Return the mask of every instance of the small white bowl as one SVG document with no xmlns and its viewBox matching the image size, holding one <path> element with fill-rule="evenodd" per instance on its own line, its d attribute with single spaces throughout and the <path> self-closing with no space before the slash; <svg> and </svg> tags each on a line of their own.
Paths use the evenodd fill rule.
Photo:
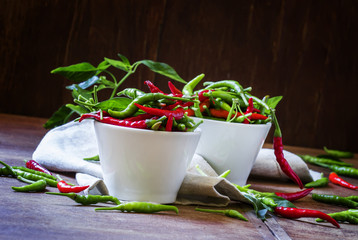
<svg viewBox="0 0 358 240">
<path fill-rule="evenodd" d="M 201 133 L 199 129 L 193 132 L 169 132 L 138 129 L 116 126 L 95 121 L 94 125 L 99 149 L 100 160 L 104 181 L 109 191 L 109 194 L 122 200 L 133 201 L 143 201 L 161 203 L 173 203 L 176 199 L 178 191 L 186 174 L 186 170 L 195 152 Z"/>
<path fill-rule="evenodd" d="M 271 126 L 271 123 L 263 124 L 251 124 L 235 123 L 206 119 L 201 119 L 204 121 L 200 126 L 202 133 L 196 152 L 198 154 L 205 158 L 217 173 L 220 174 L 227 170 L 231 171 L 227 178 L 231 182 L 242 186 L 246 184 L 249 175 L 259 152 L 266 138 Z M 198 122 L 200 118 L 194 118 Z"/>
</svg>

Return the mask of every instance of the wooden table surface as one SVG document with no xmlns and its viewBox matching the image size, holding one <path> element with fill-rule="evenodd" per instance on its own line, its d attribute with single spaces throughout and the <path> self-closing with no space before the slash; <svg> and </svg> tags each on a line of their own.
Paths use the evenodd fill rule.
<svg viewBox="0 0 358 240">
<path fill-rule="evenodd" d="M 237 209 L 249 219 L 248 223 L 216 214 L 201 213 L 194 210 L 195 206 L 178 206 L 180 212 L 178 215 L 170 213 L 144 214 L 111 212 L 94 212 L 94 206 L 80 206 L 70 199 L 59 197 L 55 198 L 43 193 L 22 193 L 13 191 L 10 186 L 19 186 L 23 184 L 14 178 L 0 176 L 0 239 L 321 239 L 358 239 L 358 225 L 342 224 L 340 229 L 334 227 L 328 223 L 316 223 L 313 218 L 303 218 L 294 220 L 273 216 L 269 218 L 264 222 L 256 217 L 251 206 L 243 203 L 232 203 L 228 208 Z M 0 160 L 14 166 L 24 166 L 24 159 L 30 159 L 34 150 L 46 132 L 42 126 L 46 119 L 3 114 L 0 114 Z M 248 183 L 252 184 L 253 189 L 270 192 L 279 191 L 293 192 L 298 190 L 294 183 L 255 179 L 249 178 Z M 320 210 L 326 213 L 345 210 L 346 207 L 337 206 L 316 202 L 309 196 L 294 202 L 297 207 Z M 357 190 L 349 190 L 330 183 L 328 187 L 315 189 L 315 193 L 335 194 L 343 196 L 358 195 Z M 284 149 L 297 154 L 309 154 L 314 155 L 324 152 L 320 149 L 312 149 L 288 146 Z M 60 173 L 65 179 L 74 182 L 74 173 Z M 323 168 L 309 165 L 310 168 L 321 172 L 329 173 Z M 357 154 L 354 159 L 346 160 L 358 167 Z M 354 184 L 358 186 L 358 179 L 345 178 Z"/>
</svg>

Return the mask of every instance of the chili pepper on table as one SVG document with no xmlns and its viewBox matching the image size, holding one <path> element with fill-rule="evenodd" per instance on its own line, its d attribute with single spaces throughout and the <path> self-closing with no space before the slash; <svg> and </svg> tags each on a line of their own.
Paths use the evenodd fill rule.
<svg viewBox="0 0 358 240">
<path fill-rule="evenodd" d="M 15 171 L 19 170 L 24 172 L 28 172 L 34 174 L 42 176 L 50 179 L 57 180 L 55 176 L 48 174 L 44 172 L 39 171 L 24 167 L 20 166 L 12 166 L 12 169 L 16 170 Z"/>
<path fill-rule="evenodd" d="M 319 194 L 313 193 L 312 195 L 312 199 L 316 201 L 330 204 L 346 206 L 347 207 L 354 208 L 358 207 L 358 202 L 356 202 L 346 197 L 339 196 L 335 195 Z"/>
<path fill-rule="evenodd" d="M 46 181 L 44 180 L 37 180 L 37 181 L 24 186 L 18 187 L 12 187 L 13 190 L 19 192 L 40 192 L 45 190 L 47 185 Z"/>
<path fill-rule="evenodd" d="M 331 172 L 329 176 L 329 180 L 333 183 L 350 189 L 358 189 L 358 186 L 356 186 L 346 181 L 340 177 L 334 172 Z"/>
<path fill-rule="evenodd" d="M 148 80 L 147 79 L 144 83 L 147 85 L 151 93 L 160 93 L 164 94 L 165 93 L 161 90 L 150 81 Z"/>
<path fill-rule="evenodd" d="M 57 186 L 58 190 L 62 193 L 78 193 L 88 188 L 89 186 L 90 185 L 80 186 L 74 186 L 69 184 L 65 181 L 61 179 L 60 180 L 57 184 Z"/>
<path fill-rule="evenodd" d="M 194 89 L 197 85 L 205 76 L 205 74 L 201 74 L 197 76 L 186 84 L 184 86 L 182 90 L 182 94 L 186 96 L 190 96 L 189 97 L 193 95 L 194 91 Z"/>
<path fill-rule="evenodd" d="M 50 192 L 46 192 L 46 194 L 55 195 L 65 196 L 73 200 L 78 203 L 79 203 L 83 205 L 87 205 L 96 204 L 100 202 L 112 202 L 118 205 L 122 203 L 115 197 L 107 195 L 79 195 L 75 193 L 62 193 Z"/>
<path fill-rule="evenodd" d="M 314 188 L 310 188 L 300 191 L 291 193 L 287 193 L 275 192 L 276 195 L 285 199 L 289 201 L 294 201 L 304 197 L 308 195 L 313 189 Z"/>
<path fill-rule="evenodd" d="M 147 202 L 128 202 L 119 205 L 115 207 L 108 207 L 96 208 L 95 211 L 106 210 L 118 210 L 124 212 L 149 213 L 153 213 L 163 211 L 173 211 L 177 213 L 179 212 L 177 207 L 169 205 L 156 204 Z"/>
<path fill-rule="evenodd" d="M 320 166 L 323 164 L 329 165 L 346 166 L 352 166 L 352 164 L 341 161 L 337 161 L 332 159 L 326 158 L 316 157 L 309 155 L 297 155 L 300 157 L 307 163 L 308 163 Z"/>
<path fill-rule="evenodd" d="M 338 228 L 340 228 L 340 226 L 335 219 L 334 219 L 330 216 L 329 215 L 317 210 L 306 209 L 302 209 L 286 207 L 276 207 L 274 210 L 275 213 L 283 217 L 288 218 L 295 219 L 305 217 L 321 218 L 329 222 Z"/>
<path fill-rule="evenodd" d="M 9 165 L 2 161 L 0 161 L 0 165 L 1 163 L 4 167 L 5 168 L 1 168 L 0 175 L 12 176 L 16 177 L 17 175 L 16 173 L 10 165 L 9 167 Z"/>
<path fill-rule="evenodd" d="M 323 148 L 326 153 L 334 157 L 339 158 L 353 158 L 354 155 L 353 152 L 345 151 L 336 150 L 328 149 L 328 148 L 324 146 Z"/>
<path fill-rule="evenodd" d="M 45 180 L 47 184 L 48 185 L 52 187 L 57 187 L 57 181 L 51 178 L 44 177 L 44 176 L 33 173 L 23 171 L 16 169 L 14 169 L 14 172 L 16 172 L 16 176 L 20 176 L 29 180 L 36 181 L 41 180 Z"/>
<path fill-rule="evenodd" d="M 342 212 L 329 213 L 328 215 L 332 217 L 334 219 L 339 222 L 347 222 L 353 224 L 358 224 L 358 210 L 356 209 L 348 209 L 350 210 L 340 211 Z M 323 222 L 324 220 L 320 218 L 317 218 L 316 221 L 319 222 Z"/>
<path fill-rule="evenodd" d="M 358 178 L 358 169 L 356 168 L 346 166 L 330 165 L 324 164 L 320 164 L 320 166 L 329 168 L 331 170 L 339 175 L 344 176 L 352 177 L 354 178 Z"/>
<path fill-rule="evenodd" d="M 231 209 L 221 210 L 209 209 L 195 208 L 196 211 L 198 211 L 212 213 L 220 213 L 224 214 L 224 215 L 229 217 L 238 219 L 246 221 L 248 221 L 248 219 L 244 217 L 241 213 L 236 210 Z"/>
<path fill-rule="evenodd" d="M 43 172 L 49 175 L 52 175 L 52 173 L 40 164 L 34 160 L 30 160 L 26 161 L 25 159 L 26 165 L 27 168 L 42 172 Z"/>
<path fill-rule="evenodd" d="M 321 178 L 315 181 L 310 182 L 305 184 L 305 187 L 308 188 L 313 188 L 324 187 L 328 185 L 329 180 L 326 176 L 325 178 L 323 173 L 321 173 Z"/>
<path fill-rule="evenodd" d="M 283 152 L 282 134 L 275 114 L 275 110 L 273 109 L 271 110 L 272 120 L 275 126 L 273 142 L 274 153 L 276 157 L 276 160 L 280 166 L 281 170 L 302 189 L 303 188 L 303 184 L 300 178 L 299 177 L 293 170 L 285 158 Z"/>
</svg>

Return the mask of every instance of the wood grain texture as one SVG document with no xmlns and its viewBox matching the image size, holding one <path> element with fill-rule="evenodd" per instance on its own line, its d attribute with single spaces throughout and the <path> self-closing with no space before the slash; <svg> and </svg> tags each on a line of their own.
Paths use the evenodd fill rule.
<svg viewBox="0 0 358 240">
<path fill-rule="evenodd" d="M 45 0 L 1 0 L 0 21 L 0 112 L 48 118 L 61 105 L 72 101 L 70 94 L 64 87 L 70 83 L 59 76 L 51 75 L 50 71 L 57 67 L 86 61 L 96 65 L 105 57 L 116 58 L 117 52 L 127 56 L 131 62 L 143 59 L 150 59 L 167 63 L 175 68 L 184 79 L 188 80 L 203 72 L 208 80 L 237 79 L 244 87 L 253 86 L 253 94 L 260 97 L 282 95 L 283 99 L 277 109 L 285 144 L 320 148 L 324 146 L 345 150 L 358 151 L 356 140 L 358 128 L 352 125 L 357 117 L 358 101 L 355 96 L 357 87 L 358 24 L 357 1 L 350 0 L 310 1 L 259 1 L 227 0 L 223 1 L 205 0 L 192 1 L 188 0 L 132 0 L 126 1 L 102 0 L 51 1 Z M 136 87 L 146 91 L 143 81 L 149 79 L 167 91 L 167 79 L 153 74 L 144 66 L 122 86 Z M 267 139 L 271 142 L 272 132 Z"/>
</svg>

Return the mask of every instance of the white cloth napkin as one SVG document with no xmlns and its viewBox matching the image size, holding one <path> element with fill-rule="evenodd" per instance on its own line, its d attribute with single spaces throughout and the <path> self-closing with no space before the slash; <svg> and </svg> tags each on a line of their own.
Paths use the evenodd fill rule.
<svg viewBox="0 0 358 240">
<path fill-rule="evenodd" d="M 51 130 L 46 134 L 34 152 L 32 158 L 39 163 L 50 170 L 61 172 L 76 172 L 76 180 L 79 185 L 90 185 L 90 188 L 86 190 L 85 194 L 107 195 L 108 191 L 102 179 L 102 171 L 99 162 L 87 161 L 82 159 L 92 157 L 98 154 L 97 142 L 93 125 L 93 121 L 86 120 L 80 123 L 76 122 L 71 122 Z M 227 180 L 219 177 L 202 156 L 195 154 L 191 163 L 187 170 L 187 173 L 178 194 L 176 204 L 195 204 L 219 206 L 225 206 L 232 200 L 246 202 L 245 198 L 239 192 L 236 187 Z M 277 179 L 288 180 L 284 173 L 280 170 L 271 149 L 262 149 L 258 155 L 251 174 L 255 176 Z M 303 181 L 307 182 L 312 181 L 315 177 L 311 174 L 318 175 L 309 171 L 306 164 L 299 157 L 292 153 L 285 151 L 284 153 L 287 160 L 293 169 Z M 204 176 L 197 171 L 196 165 L 208 176 Z"/>
</svg>

